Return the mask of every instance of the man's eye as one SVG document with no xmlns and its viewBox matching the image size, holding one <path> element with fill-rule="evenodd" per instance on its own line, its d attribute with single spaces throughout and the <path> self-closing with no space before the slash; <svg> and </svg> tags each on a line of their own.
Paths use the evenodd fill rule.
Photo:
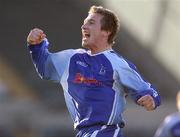
<svg viewBox="0 0 180 137">
<path fill-rule="evenodd" d="M 90 21 L 89 24 L 94 24 L 94 22 L 92 21 Z"/>
</svg>

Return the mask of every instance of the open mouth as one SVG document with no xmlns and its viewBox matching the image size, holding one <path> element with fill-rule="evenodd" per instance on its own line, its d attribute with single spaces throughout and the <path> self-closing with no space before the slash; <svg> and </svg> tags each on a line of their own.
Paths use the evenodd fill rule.
<svg viewBox="0 0 180 137">
<path fill-rule="evenodd" d="M 85 34 L 85 37 L 88 38 L 90 37 L 90 34 Z"/>
<path fill-rule="evenodd" d="M 86 39 L 90 37 L 90 34 L 86 32 L 83 32 L 83 39 Z"/>
</svg>

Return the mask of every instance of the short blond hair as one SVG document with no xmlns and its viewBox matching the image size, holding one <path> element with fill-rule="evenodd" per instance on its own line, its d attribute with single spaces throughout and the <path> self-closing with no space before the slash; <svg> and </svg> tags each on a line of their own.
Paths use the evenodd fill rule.
<svg viewBox="0 0 180 137">
<path fill-rule="evenodd" d="M 97 13 L 102 15 L 103 17 L 101 21 L 101 30 L 103 30 L 111 32 L 108 38 L 108 42 L 109 44 L 113 44 L 115 39 L 120 27 L 119 19 L 118 18 L 111 10 L 103 8 L 102 6 L 91 6 L 89 12 L 87 13 Z"/>
</svg>

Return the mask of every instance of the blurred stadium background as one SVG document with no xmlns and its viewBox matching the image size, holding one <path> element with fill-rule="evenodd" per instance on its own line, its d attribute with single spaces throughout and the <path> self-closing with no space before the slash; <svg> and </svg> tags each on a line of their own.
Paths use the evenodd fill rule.
<svg viewBox="0 0 180 137">
<path fill-rule="evenodd" d="M 83 0 L 31 0 L 27 1 L 23 0 L 0 0 L 0 137 L 73 137 L 75 134 L 71 119 L 66 108 L 61 87 L 57 84 L 46 81 L 42 81 L 38 76 L 31 61 L 26 45 L 26 38 L 30 30 L 36 26 L 44 30 L 51 44 L 50 50 L 53 52 L 69 48 L 77 48 L 81 47 L 81 32 L 80 28 L 84 19 L 87 15 L 90 5 L 102 5 L 116 12 L 121 20 L 121 29 L 114 47 L 118 52 L 136 64 L 141 74 L 159 90 L 162 98 L 162 105 L 156 110 L 152 112 L 146 112 L 143 108 L 136 106 L 128 97 L 127 108 L 124 114 L 124 118 L 126 122 L 126 126 L 124 132 L 126 137 L 153 137 L 156 130 L 159 125 L 163 120 L 165 116 L 176 111 L 176 102 L 175 97 L 177 92 L 180 88 L 180 60 L 180 0 L 93 0 L 89 1 Z"/>
</svg>

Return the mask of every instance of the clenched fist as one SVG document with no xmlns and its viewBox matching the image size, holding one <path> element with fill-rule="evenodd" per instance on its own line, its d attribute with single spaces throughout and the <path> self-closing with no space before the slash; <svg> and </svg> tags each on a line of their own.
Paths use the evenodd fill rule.
<svg viewBox="0 0 180 137">
<path fill-rule="evenodd" d="M 146 110 L 149 111 L 156 109 L 155 108 L 155 103 L 152 97 L 150 96 L 152 95 L 146 95 L 144 96 L 143 96 L 139 99 L 138 99 L 137 103 L 142 106 L 145 107 Z"/>
<path fill-rule="evenodd" d="M 28 44 L 33 45 L 34 45 L 38 44 L 42 42 L 45 37 L 46 39 L 46 36 L 42 30 L 37 28 L 35 28 L 31 30 L 27 38 L 27 40 Z"/>
</svg>

